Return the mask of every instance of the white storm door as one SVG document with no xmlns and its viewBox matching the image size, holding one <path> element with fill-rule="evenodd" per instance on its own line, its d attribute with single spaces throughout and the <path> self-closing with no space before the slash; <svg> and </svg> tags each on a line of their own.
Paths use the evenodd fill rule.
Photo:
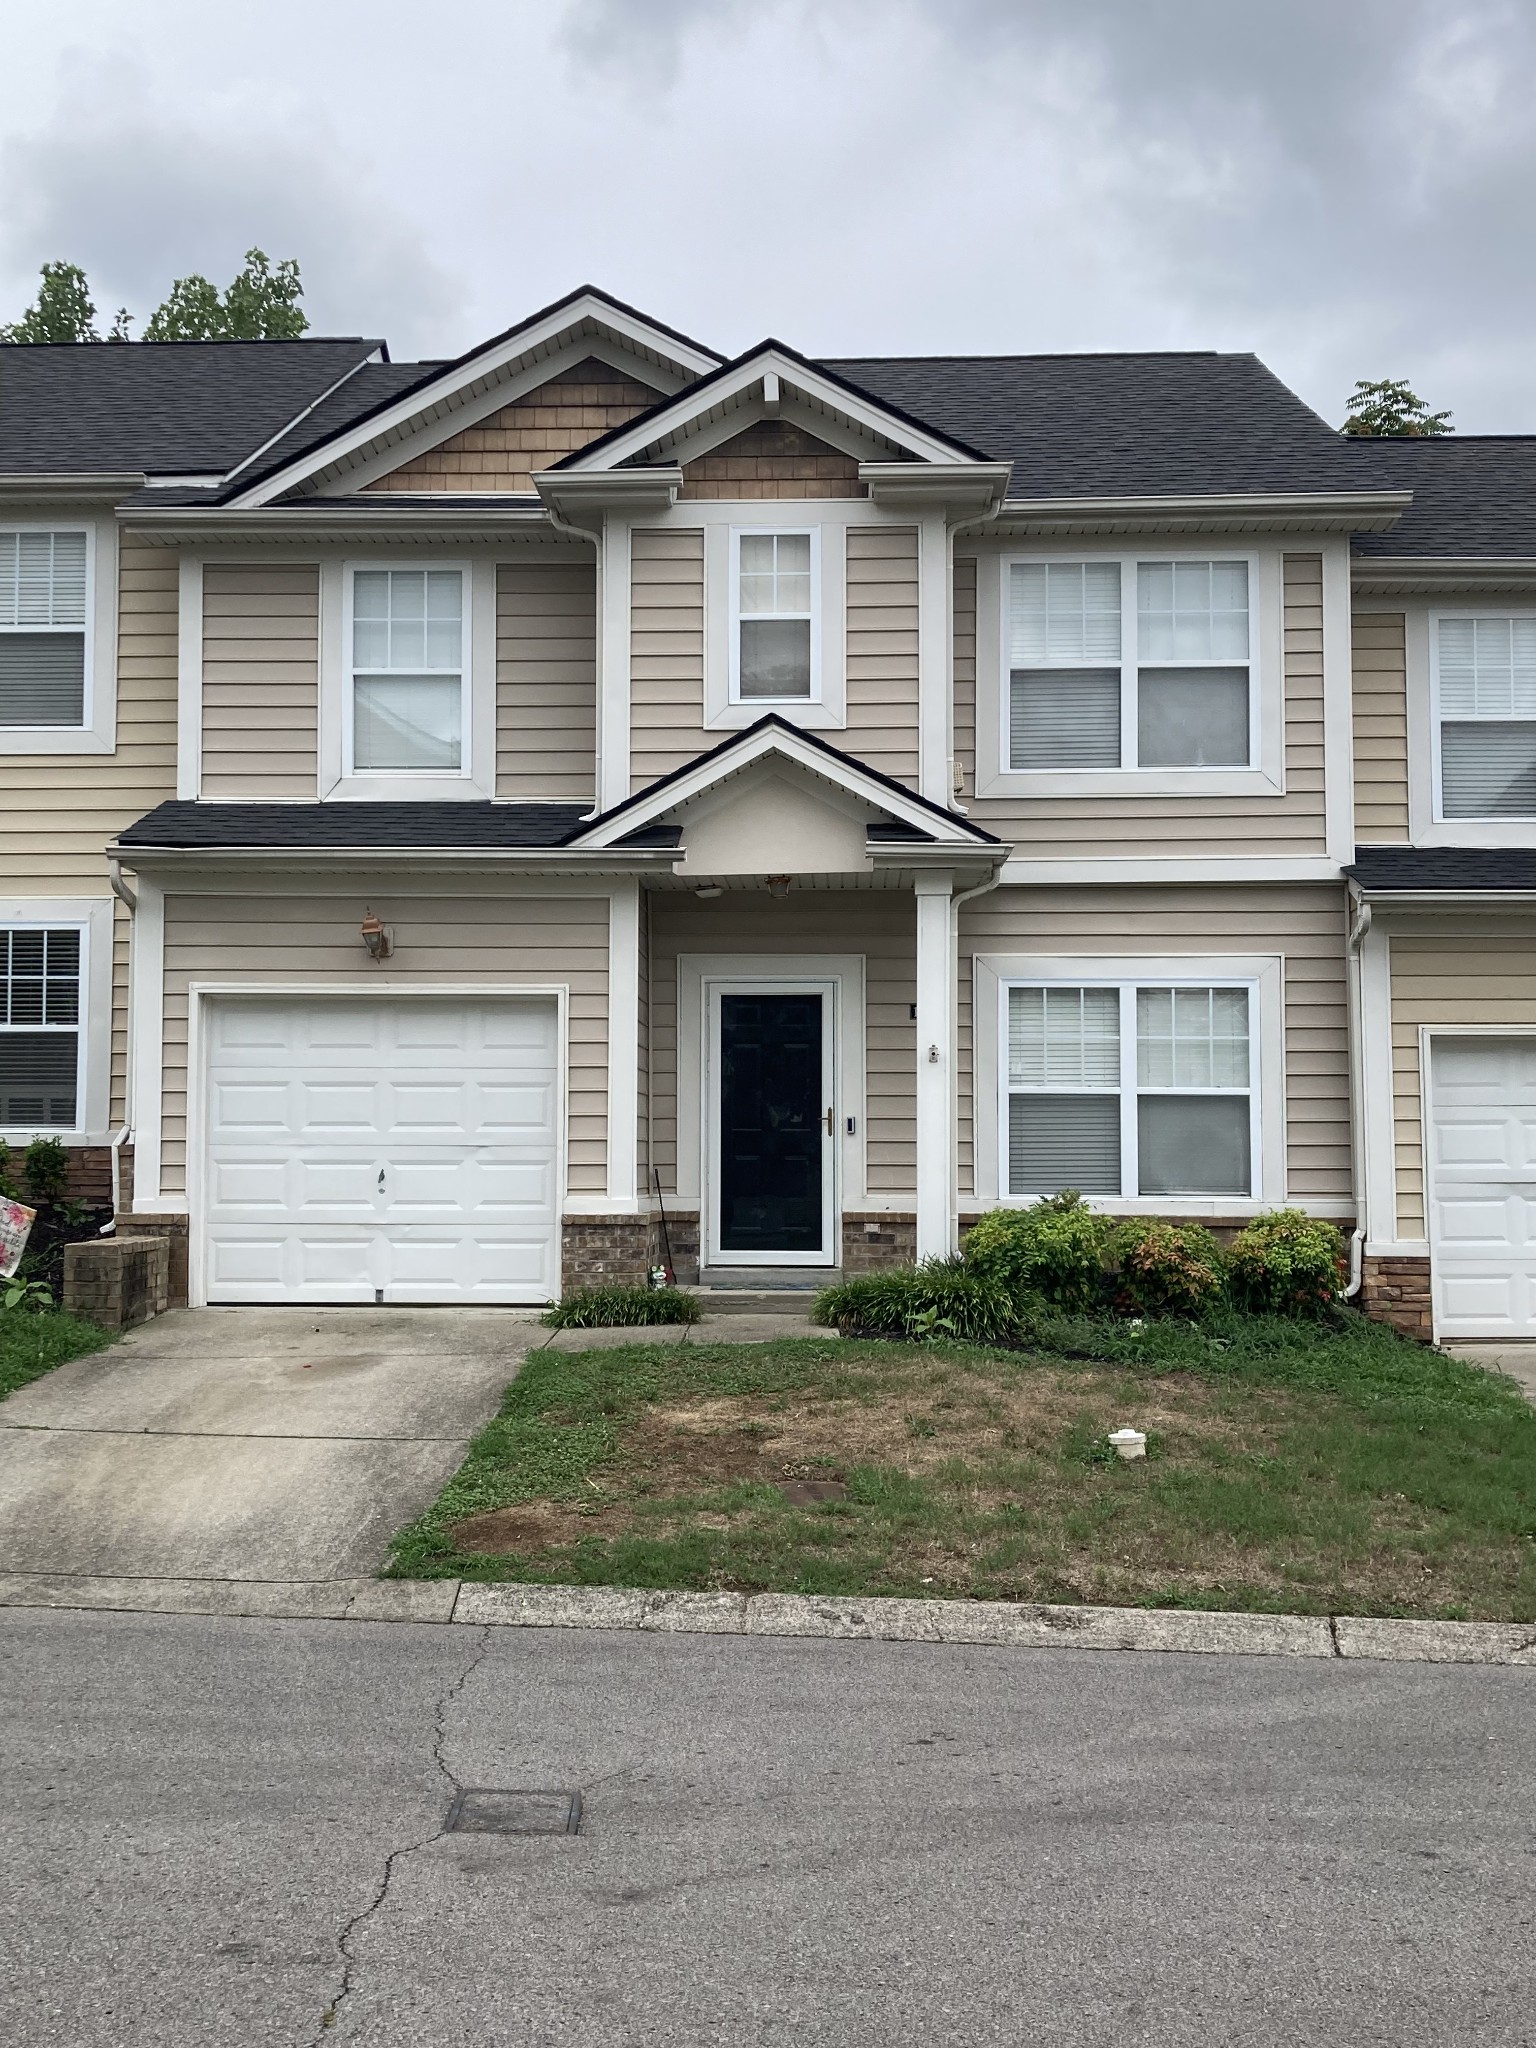
<svg viewBox="0 0 1536 2048">
<path fill-rule="evenodd" d="M 527 1303 L 549 1300 L 558 1287 L 558 1012 L 552 999 L 338 998 L 211 999 L 207 1006 L 206 1294 L 209 1302 L 382 1303 Z"/>
<path fill-rule="evenodd" d="M 1430 1038 L 1426 1174 L 1437 1337 L 1462 1338 L 1536 1338 L 1536 1036 L 1486 1037 L 1468 1034 Z"/>
</svg>

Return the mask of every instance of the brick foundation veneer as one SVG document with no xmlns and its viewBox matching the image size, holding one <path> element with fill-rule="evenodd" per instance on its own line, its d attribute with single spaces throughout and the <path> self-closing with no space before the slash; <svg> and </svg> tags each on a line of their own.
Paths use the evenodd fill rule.
<svg viewBox="0 0 1536 2048">
<path fill-rule="evenodd" d="M 124 1236 L 157 1236 L 167 1238 L 169 1245 L 168 1291 L 167 1305 L 173 1308 L 187 1305 L 189 1296 L 189 1218 L 185 1212 L 136 1212 L 130 1210 L 118 1212 L 117 1231 Z"/>
<path fill-rule="evenodd" d="M 121 1235 L 65 1247 L 63 1308 L 110 1329 L 128 1328 L 164 1312 L 169 1305 L 170 1242 L 165 1235 Z"/>
<path fill-rule="evenodd" d="M 1433 1323 L 1430 1258 L 1410 1256 L 1363 1259 L 1360 1304 L 1370 1317 L 1387 1322 L 1405 1334 L 1427 1343 L 1433 1340 Z"/>
<path fill-rule="evenodd" d="M 566 1293 L 598 1285 L 637 1285 L 645 1283 L 652 1224 L 647 1216 L 567 1215 L 562 1220 L 562 1291 Z"/>
<path fill-rule="evenodd" d="M 916 1261 L 916 1213 L 891 1212 L 876 1214 L 851 1214 L 843 1216 L 841 1261 L 843 1277 L 851 1278 L 897 1266 L 910 1265 Z"/>
</svg>

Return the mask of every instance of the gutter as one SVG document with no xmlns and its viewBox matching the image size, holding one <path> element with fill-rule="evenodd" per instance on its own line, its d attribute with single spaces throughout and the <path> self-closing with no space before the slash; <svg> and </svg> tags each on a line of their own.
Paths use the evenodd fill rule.
<svg viewBox="0 0 1536 2048">
<path fill-rule="evenodd" d="M 998 514 L 999 524 L 1017 523 L 1042 533 L 1122 526 L 1183 524 L 1201 526 L 1286 526 L 1315 531 L 1377 532 L 1390 530 L 1412 503 L 1411 491 L 1319 493 L 1252 493 L 1084 498 L 1005 499 Z"/>
</svg>

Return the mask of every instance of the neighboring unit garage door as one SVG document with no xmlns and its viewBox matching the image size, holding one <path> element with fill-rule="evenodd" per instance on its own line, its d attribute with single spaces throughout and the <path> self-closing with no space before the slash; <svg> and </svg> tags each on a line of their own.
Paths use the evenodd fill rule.
<svg viewBox="0 0 1536 2048">
<path fill-rule="evenodd" d="M 1452 1338 L 1536 1338 L 1536 1038 L 1448 1037 L 1432 1038 L 1426 1160 L 1437 1335 Z"/>
<path fill-rule="evenodd" d="M 206 1294 L 210 1303 L 535 1302 L 556 1292 L 558 1060 L 556 1005 L 549 999 L 398 998 L 211 999 L 207 1006 Z"/>
</svg>

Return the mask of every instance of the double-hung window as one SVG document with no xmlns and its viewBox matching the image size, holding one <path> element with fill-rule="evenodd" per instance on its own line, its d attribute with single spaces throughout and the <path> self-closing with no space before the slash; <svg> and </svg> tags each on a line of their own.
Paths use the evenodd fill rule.
<svg viewBox="0 0 1536 2048">
<path fill-rule="evenodd" d="M 88 542 L 84 529 L 0 529 L 0 730 L 81 729 L 87 720 L 87 660 Z"/>
<path fill-rule="evenodd" d="M 1437 618 L 1434 631 L 1438 813 L 1442 819 L 1536 819 L 1536 615 L 1445 614 Z"/>
<path fill-rule="evenodd" d="M 818 534 L 810 530 L 790 531 L 737 531 L 732 535 L 732 698 L 736 702 L 816 700 L 820 694 L 818 617 Z"/>
<path fill-rule="evenodd" d="M 466 575 L 461 569 L 357 568 L 351 578 L 348 770 L 356 776 L 462 775 L 466 772 L 467 711 L 466 634 Z"/>
<path fill-rule="evenodd" d="M 68 1130 L 80 1127 L 82 933 L 80 929 L 0 925 L 0 1128 L 15 1130 Z"/>
<path fill-rule="evenodd" d="M 1007 1112 L 1003 1124 L 1003 1187 L 1009 1195 L 1034 1197 L 1072 1188 L 1099 1198 L 1254 1196 L 1256 1190 L 1258 1098 L 1254 1038 L 1255 991 L 1250 984 L 1195 985 L 1108 981 L 1103 985 L 1004 984 Z"/>
<path fill-rule="evenodd" d="M 1246 558 L 1148 560 L 1110 557 L 1079 561 L 1015 560 L 1008 564 L 1006 633 L 1008 677 L 1004 758 L 1012 771 L 1242 768 L 1254 764 L 1254 698 L 1251 565 Z"/>
</svg>

